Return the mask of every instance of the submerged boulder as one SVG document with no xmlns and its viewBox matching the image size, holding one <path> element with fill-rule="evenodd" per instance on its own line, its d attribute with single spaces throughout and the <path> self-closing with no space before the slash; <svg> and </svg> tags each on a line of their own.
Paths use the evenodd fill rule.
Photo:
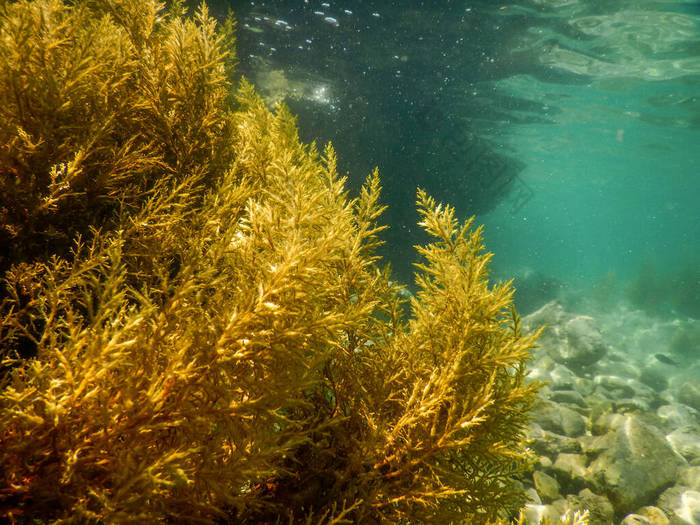
<svg viewBox="0 0 700 525">
<path fill-rule="evenodd" d="M 652 501 L 655 496 L 674 482 L 679 471 L 687 463 L 674 450 L 659 431 L 643 422 L 637 415 L 626 415 L 616 419 L 616 425 L 606 434 L 595 439 L 589 446 L 587 452 L 597 453 L 597 457 L 588 466 L 589 481 L 597 492 L 606 494 L 618 512 L 627 513 Z"/>
<path fill-rule="evenodd" d="M 540 340 L 541 353 L 548 355 L 556 362 L 564 365 L 577 374 L 583 373 L 587 368 L 596 363 L 608 353 L 609 348 L 597 326 L 594 319 L 588 316 L 567 313 L 559 303 L 551 302 L 531 314 L 524 319 L 524 326 L 531 327 L 547 325 Z"/>
</svg>

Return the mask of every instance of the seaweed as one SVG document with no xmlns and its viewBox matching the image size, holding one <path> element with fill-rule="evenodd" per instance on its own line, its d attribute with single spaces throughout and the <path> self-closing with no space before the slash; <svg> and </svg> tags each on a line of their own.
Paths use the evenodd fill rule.
<svg viewBox="0 0 700 525">
<path fill-rule="evenodd" d="M 83 1 L 28 0 L 2 4 L 0 17 L 2 117 L 2 225 L 13 247 L 3 265 L 4 290 L 0 310 L 0 516 L 15 522 L 347 523 L 485 523 L 514 514 L 524 501 L 515 479 L 531 461 L 522 435 L 538 385 L 527 381 L 526 362 L 538 334 L 522 334 L 509 283 L 490 284 L 481 230 L 456 219 L 454 210 L 418 190 L 417 206 L 431 242 L 418 248 L 417 294 L 409 299 L 375 251 L 381 244 L 380 176 L 375 169 L 356 197 L 350 197 L 337 171 L 335 150 L 300 143 L 293 115 L 283 105 L 271 112 L 244 80 L 230 98 L 231 28 L 217 29 L 204 5 L 190 18 L 178 2 L 167 12 L 160 3 L 129 0 Z"/>
</svg>

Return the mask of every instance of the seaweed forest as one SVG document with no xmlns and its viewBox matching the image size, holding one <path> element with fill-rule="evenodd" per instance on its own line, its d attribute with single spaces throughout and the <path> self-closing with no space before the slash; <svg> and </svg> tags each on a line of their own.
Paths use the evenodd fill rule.
<svg viewBox="0 0 700 525">
<path fill-rule="evenodd" d="M 246 80 L 234 83 L 235 55 L 234 23 L 215 24 L 204 5 L 191 14 L 178 2 L 168 8 L 153 0 L 1 1 L 0 7 L 0 517 L 12 523 L 489 523 L 514 519 L 523 500 L 517 478 L 529 465 L 522 434 L 539 385 L 526 381 L 526 363 L 537 336 L 522 333 L 509 283 L 490 283 L 481 229 L 457 220 L 453 208 L 416 189 L 420 224 L 433 241 L 416 249 L 415 296 L 406 293 L 376 252 L 383 231 L 379 173 L 370 173 L 359 195 L 349 196 L 332 147 L 301 144 L 293 115 L 283 105 L 270 110 Z"/>
</svg>

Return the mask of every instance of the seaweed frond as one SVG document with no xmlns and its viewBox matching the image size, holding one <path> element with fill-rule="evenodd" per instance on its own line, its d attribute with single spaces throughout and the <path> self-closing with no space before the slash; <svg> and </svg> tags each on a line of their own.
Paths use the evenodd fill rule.
<svg viewBox="0 0 700 525">
<path fill-rule="evenodd" d="M 374 171 L 354 198 L 337 172 L 335 150 L 300 143 L 294 116 L 282 105 L 271 112 L 246 81 L 230 96 L 231 24 L 219 30 L 204 6 L 188 18 L 180 1 L 167 11 L 160 2 L 23 0 L 0 5 L 0 235 L 13 247 L 0 264 L 4 285 L 0 306 L 0 516 L 15 521 L 242 523 L 486 523 L 516 509 L 522 501 L 513 479 L 530 463 L 522 432 L 538 385 L 525 382 L 525 365 L 536 335 L 522 334 L 509 283 L 491 284 L 480 230 L 419 190 L 418 208 L 431 243 L 418 248 L 417 294 L 409 301 L 377 254 L 383 232 L 380 176 Z"/>
</svg>

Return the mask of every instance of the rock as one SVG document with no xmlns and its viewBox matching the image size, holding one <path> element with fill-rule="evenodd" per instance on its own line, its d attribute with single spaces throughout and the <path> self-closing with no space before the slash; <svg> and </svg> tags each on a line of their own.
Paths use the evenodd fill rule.
<svg viewBox="0 0 700 525">
<path fill-rule="evenodd" d="M 676 452 L 685 458 L 689 463 L 697 465 L 700 458 L 700 426 L 696 425 L 686 425 L 675 430 L 666 436 L 666 438 Z"/>
<path fill-rule="evenodd" d="M 584 488 L 586 476 L 586 458 L 583 454 L 559 453 L 552 467 L 552 471 L 557 477 L 562 485 L 573 490 L 580 490 Z"/>
<path fill-rule="evenodd" d="M 549 373 L 550 379 L 549 387 L 553 390 L 571 390 L 575 388 L 577 377 L 569 368 L 557 362 Z"/>
<path fill-rule="evenodd" d="M 690 488 L 694 490 L 700 491 L 700 466 L 692 466 L 681 470 L 678 476 L 677 484 L 683 486 Z"/>
<path fill-rule="evenodd" d="M 619 514 L 628 513 L 641 506 L 649 503 L 663 489 L 674 482 L 677 474 L 686 463 L 671 447 L 662 434 L 656 429 L 646 424 L 636 415 L 625 415 L 618 419 L 613 430 L 602 436 L 596 438 L 588 447 L 588 451 L 598 455 L 590 464 L 588 470 L 590 483 L 599 492 L 607 495 Z"/>
<path fill-rule="evenodd" d="M 532 413 L 532 418 L 540 425 L 542 429 L 572 437 L 585 433 L 586 427 L 586 418 L 574 410 L 550 401 L 539 399 L 534 405 Z"/>
<path fill-rule="evenodd" d="M 658 507 L 662 509 L 670 518 L 670 523 L 674 525 L 681 524 L 700 525 L 700 492 L 678 485 L 665 490 L 658 500 Z"/>
<path fill-rule="evenodd" d="M 566 322 L 564 326 L 565 342 L 559 349 L 561 356 L 566 364 L 573 369 L 578 369 L 583 373 L 583 368 L 591 365 L 595 363 L 608 352 L 608 347 L 596 326 L 593 318 L 586 316 L 576 316 Z"/>
<path fill-rule="evenodd" d="M 696 410 L 700 410 L 700 382 L 694 380 L 690 380 L 683 383 L 679 388 L 677 396 L 678 401 L 691 407 Z"/>
<path fill-rule="evenodd" d="M 543 470 L 546 470 L 552 467 L 553 463 L 551 459 L 549 457 L 545 456 L 539 456 L 537 459 L 538 466 Z"/>
<path fill-rule="evenodd" d="M 645 366 L 640 372 L 640 381 L 659 393 L 660 392 L 668 388 L 669 382 L 665 373 L 654 366 Z"/>
<path fill-rule="evenodd" d="M 593 493 L 590 489 L 584 489 L 576 495 L 571 495 L 567 496 L 567 509 L 573 511 L 589 511 L 589 516 L 588 525 L 608 525 L 612 522 L 614 515 L 614 510 L 613 506 L 607 498 L 603 496 Z"/>
<path fill-rule="evenodd" d="M 635 379 L 606 375 L 598 375 L 593 379 L 597 386 L 596 392 L 609 399 L 613 399 L 620 410 L 626 407 L 630 409 L 636 409 L 644 412 L 648 411 L 651 406 L 657 406 L 661 404 L 660 398 L 654 390 Z"/>
<path fill-rule="evenodd" d="M 636 514 L 628 514 L 622 521 L 620 525 L 650 525 L 651 523 L 646 517 Z"/>
<path fill-rule="evenodd" d="M 574 390 L 560 390 L 552 392 L 549 396 L 549 399 L 554 402 L 559 403 L 565 403 L 578 406 L 583 408 L 587 407 L 585 401 L 582 395 L 578 392 Z"/>
<path fill-rule="evenodd" d="M 526 503 L 533 503 L 538 505 L 542 503 L 540 496 L 535 488 L 532 487 L 525 490 L 525 499 Z"/>
<path fill-rule="evenodd" d="M 622 414 L 612 412 L 608 410 L 604 410 L 592 423 L 591 428 L 593 435 L 602 436 L 624 424 L 625 416 Z M 587 450 L 589 451 L 596 452 L 596 450 Z"/>
<path fill-rule="evenodd" d="M 544 325 L 553 326 L 560 324 L 563 319 L 568 315 L 561 304 L 556 301 L 551 301 L 543 306 L 538 310 L 524 317 L 522 321 L 524 327 L 529 331 L 535 330 Z"/>
<path fill-rule="evenodd" d="M 628 398 L 616 401 L 615 405 L 617 410 L 621 412 L 648 412 L 653 406 L 649 403 L 642 399 L 634 398 Z"/>
<path fill-rule="evenodd" d="M 541 471 L 535 471 L 533 474 L 533 480 L 538 494 L 543 502 L 549 503 L 558 499 L 561 497 L 559 484 L 556 479 Z"/>
<path fill-rule="evenodd" d="M 581 315 L 574 315 L 566 313 L 561 305 L 555 302 L 550 302 L 524 319 L 523 324 L 526 329 L 533 329 L 544 324 L 548 326 L 539 340 L 540 350 L 536 353 L 549 355 L 555 361 L 566 366 L 580 375 L 585 375 L 589 367 L 596 362 L 608 352 L 608 347 L 596 325 L 593 318 Z"/>
<path fill-rule="evenodd" d="M 653 506 L 644 506 L 635 513 L 647 519 L 650 525 L 669 525 L 669 519 L 662 510 L 657 507 Z"/>
<path fill-rule="evenodd" d="M 698 412 L 694 409 L 684 404 L 678 403 L 674 403 L 661 406 L 657 409 L 657 415 L 664 424 L 664 431 L 669 432 L 683 426 L 699 423 Z"/>
<path fill-rule="evenodd" d="M 638 379 L 640 374 L 639 368 L 636 363 L 630 362 L 628 357 L 620 353 L 614 353 L 608 352 L 607 356 L 599 361 L 596 365 L 596 370 L 598 374 L 616 376 L 631 379 Z"/>
<path fill-rule="evenodd" d="M 559 452 L 572 453 L 581 453 L 581 447 L 578 439 L 564 436 L 548 431 L 542 429 L 538 423 L 531 423 L 528 425 L 527 436 L 532 442 L 531 447 L 533 451 L 542 456 L 555 457 Z"/>
<path fill-rule="evenodd" d="M 577 377 L 575 381 L 575 390 L 584 396 L 590 396 L 595 390 L 595 383 L 591 379 L 582 377 Z"/>
<path fill-rule="evenodd" d="M 604 396 L 608 398 L 617 399 L 628 398 L 634 396 L 635 391 L 629 379 L 610 375 L 598 375 L 594 377 L 594 381 L 598 386 L 603 388 Z"/>
<path fill-rule="evenodd" d="M 524 520 L 523 521 L 525 525 L 540 525 L 543 520 L 547 520 L 551 523 L 558 523 L 560 514 L 555 508 L 550 505 L 527 503 L 522 511 Z"/>
</svg>

